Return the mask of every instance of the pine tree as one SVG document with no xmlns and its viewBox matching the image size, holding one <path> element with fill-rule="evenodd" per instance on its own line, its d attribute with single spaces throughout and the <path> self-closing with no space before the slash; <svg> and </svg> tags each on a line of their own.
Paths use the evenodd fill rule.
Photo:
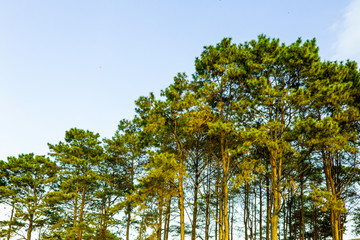
<svg viewBox="0 0 360 240">
<path fill-rule="evenodd" d="M 92 192 L 95 192 L 99 187 L 99 183 L 101 179 L 98 172 L 99 163 L 104 160 L 104 155 L 100 140 L 98 140 L 100 134 L 94 134 L 93 132 L 75 128 L 73 128 L 65 133 L 65 142 L 60 142 L 54 145 L 48 144 L 51 151 L 50 155 L 53 156 L 60 166 L 59 177 L 59 190 L 52 192 L 49 201 L 60 209 L 59 216 L 55 224 L 51 226 L 51 233 L 48 237 L 59 235 L 63 238 L 76 240 L 75 239 L 81 240 L 94 234 L 95 229 L 91 222 L 89 215 L 92 211 L 88 207 L 92 201 L 93 197 Z"/>
<path fill-rule="evenodd" d="M 12 196 L 16 196 L 12 211 L 11 218 L 15 217 L 17 221 L 21 223 L 26 229 L 26 239 L 31 240 L 31 236 L 34 229 L 41 229 L 44 223 L 45 217 L 45 211 L 47 208 L 46 200 L 50 186 L 55 182 L 57 170 L 58 169 L 55 163 L 54 163 L 44 156 L 38 156 L 32 153 L 28 154 L 22 154 L 17 157 L 8 157 L 8 161 L 4 165 L 5 176 L 7 177 L 9 186 L 11 186 Z M 11 229 L 9 224 L 9 234 Z M 12 214 L 15 210 L 15 215 Z M 13 218 L 9 221 L 12 222 Z"/>
</svg>

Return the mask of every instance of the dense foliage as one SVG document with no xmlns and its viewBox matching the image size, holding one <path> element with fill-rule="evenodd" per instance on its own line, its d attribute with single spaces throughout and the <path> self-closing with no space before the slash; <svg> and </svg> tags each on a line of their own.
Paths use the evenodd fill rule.
<svg viewBox="0 0 360 240">
<path fill-rule="evenodd" d="M 191 80 L 184 74 L 178 74 L 171 85 L 161 92 L 160 100 L 151 95 L 137 99 L 136 116 L 131 120 L 121 120 L 113 138 L 101 140 L 99 134 L 75 128 L 66 131 L 64 142 L 49 145 L 49 157 L 24 154 L 0 162 L 0 200 L 8 209 L 8 219 L 1 222 L 1 237 L 21 236 L 29 240 L 36 233 L 39 239 L 179 239 L 253 240 L 302 239 L 324 239 L 330 237 L 335 240 L 342 240 L 348 222 L 351 218 L 358 234 L 360 227 L 360 212 L 356 205 L 359 201 L 359 171 L 358 164 L 360 109 L 360 75 L 355 62 L 337 62 L 321 61 L 315 41 L 298 41 L 288 45 L 262 35 L 256 40 L 236 45 L 226 38 L 215 46 L 205 47 L 200 57 L 195 60 L 195 72 Z"/>
</svg>

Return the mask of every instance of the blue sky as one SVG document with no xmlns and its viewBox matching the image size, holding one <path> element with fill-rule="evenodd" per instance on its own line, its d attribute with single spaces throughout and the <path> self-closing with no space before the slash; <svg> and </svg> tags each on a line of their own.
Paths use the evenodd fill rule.
<svg viewBox="0 0 360 240">
<path fill-rule="evenodd" d="M 262 33 L 288 43 L 295 41 L 299 37 L 307 39 L 316 37 L 322 59 L 330 60 L 341 60 L 349 58 L 360 62 L 360 1 L 341 0 L 316 1 L 264 0 L 260 1 L 232 0 L 150 0 L 107 1 L 71 0 L 54 1 L 44 0 L 1 0 L 0 5 L 0 107 L 1 111 L 0 126 L 0 159 L 24 153 L 44 154 L 48 152 L 47 143 L 55 143 L 63 139 L 65 131 L 73 127 L 83 128 L 100 133 L 102 137 L 111 137 L 117 127 L 118 121 L 123 118 L 131 118 L 134 114 L 134 102 L 140 95 L 146 95 L 151 91 L 157 93 L 170 84 L 177 72 L 193 73 L 194 58 L 199 56 L 204 45 L 215 44 L 225 37 L 232 37 L 235 42 L 244 42 L 255 38 Z"/>
</svg>

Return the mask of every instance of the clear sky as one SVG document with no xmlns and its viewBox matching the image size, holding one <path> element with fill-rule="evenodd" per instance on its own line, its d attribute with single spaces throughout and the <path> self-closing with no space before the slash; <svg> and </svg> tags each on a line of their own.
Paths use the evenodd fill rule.
<svg viewBox="0 0 360 240">
<path fill-rule="evenodd" d="M 299 36 L 306 40 L 316 37 L 322 59 L 329 60 L 353 59 L 360 63 L 360 0 L 271 0 L 89 0 L 63 0 L 59 1 L 41 0 L 0 0 L 0 7 L 0 159 L 24 153 L 46 154 L 48 150 L 47 143 L 56 143 L 64 138 L 64 132 L 74 126 L 100 133 L 102 137 L 110 138 L 115 131 L 121 118 L 131 118 L 134 114 L 134 101 L 140 96 L 153 92 L 158 93 L 172 82 L 173 77 L 179 72 L 194 73 L 194 58 L 199 56 L 204 45 L 215 44 L 225 37 L 232 37 L 236 43 L 252 40 L 262 33 L 288 43 L 294 42 Z"/>
</svg>

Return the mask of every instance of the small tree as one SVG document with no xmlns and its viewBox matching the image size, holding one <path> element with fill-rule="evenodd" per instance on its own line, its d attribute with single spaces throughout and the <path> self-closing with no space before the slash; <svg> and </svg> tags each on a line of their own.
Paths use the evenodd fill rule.
<svg viewBox="0 0 360 240">
<path fill-rule="evenodd" d="M 31 236 L 34 229 L 38 228 L 40 231 L 44 223 L 45 216 L 45 212 L 47 208 L 46 200 L 50 186 L 55 182 L 57 170 L 58 170 L 56 164 L 44 156 L 37 156 L 32 153 L 28 154 L 22 154 L 17 157 L 8 157 L 8 161 L 3 166 L 3 174 L 8 180 L 8 186 L 12 190 L 8 189 L 8 197 L 13 198 L 11 202 L 12 207 L 12 211 L 9 224 L 9 234 L 10 234 L 15 210 L 15 218 L 26 227 L 26 239 L 31 240 Z"/>
<path fill-rule="evenodd" d="M 59 190 L 52 192 L 49 199 L 49 203 L 53 204 L 58 207 L 59 211 L 58 220 L 55 224 L 50 227 L 52 236 L 59 235 L 66 239 L 81 240 L 88 235 L 92 235 L 95 230 L 92 226 L 92 222 L 88 214 L 92 211 L 87 207 L 91 204 L 93 197 L 92 192 L 95 192 L 99 187 L 99 182 L 101 182 L 101 178 L 98 172 L 99 163 L 104 159 L 103 149 L 99 140 L 99 134 L 75 128 L 73 128 L 65 133 L 65 142 L 60 142 L 54 145 L 48 144 L 51 151 L 50 155 L 56 159 L 60 167 L 59 176 Z"/>
</svg>

